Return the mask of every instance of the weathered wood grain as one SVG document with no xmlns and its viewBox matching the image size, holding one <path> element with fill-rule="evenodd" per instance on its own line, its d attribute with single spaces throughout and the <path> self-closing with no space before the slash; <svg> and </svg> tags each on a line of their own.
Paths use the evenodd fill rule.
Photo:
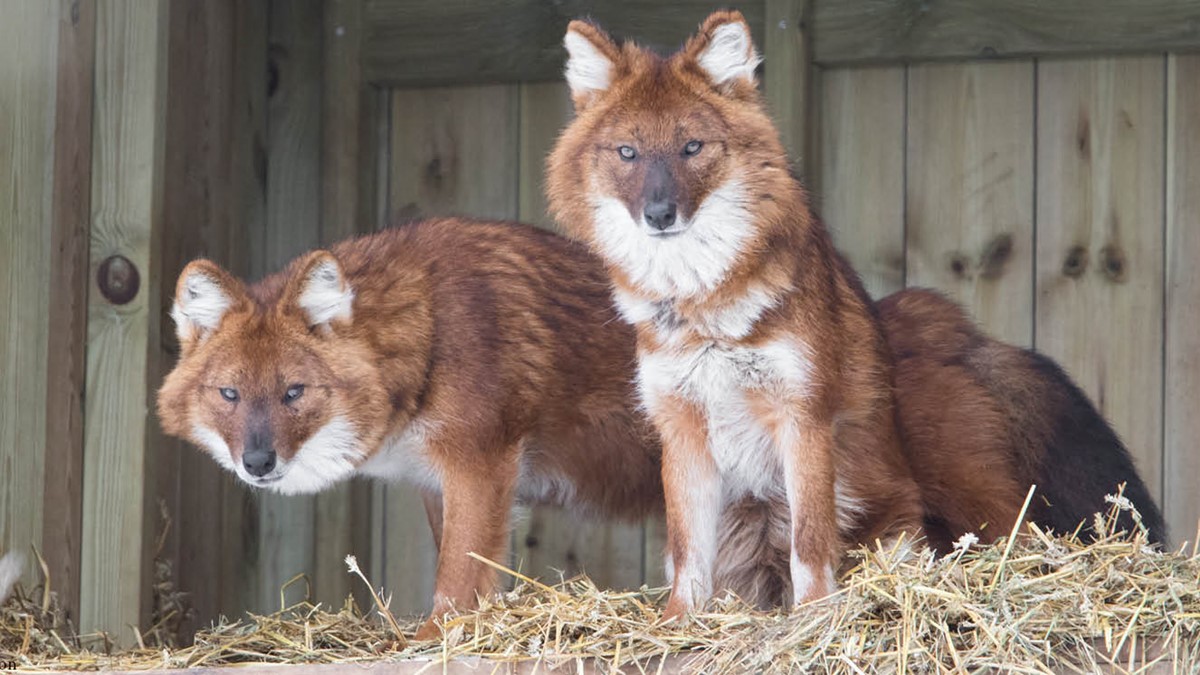
<svg viewBox="0 0 1200 675">
<path fill-rule="evenodd" d="M 321 198 L 322 101 L 322 38 L 324 11 L 321 0 L 298 0 L 294 2 L 272 2 L 269 6 L 269 68 L 267 114 L 266 224 L 261 248 L 255 251 L 249 268 L 254 278 L 276 271 L 301 252 L 320 245 Z M 253 575 L 254 608 L 259 611 L 279 609 L 282 586 L 297 574 L 313 575 L 315 567 L 316 513 L 322 500 L 337 502 L 346 488 L 316 496 L 283 496 L 266 493 L 257 494 L 259 521 L 256 566 L 246 572 Z M 289 587 L 288 601 L 304 599 L 304 585 Z"/>
<path fill-rule="evenodd" d="M 31 553 L 31 546 L 41 547 L 43 532 L 43 496 L 47 415 L 48 306 L 53 256 L 50 234 L 55 215 L 53 210 L 59 4 L 34 0 L 24 0 L 7 6 L 5 19 L 0 28 L 0 105 L 0 358 L 0 478 L 0 549 Z"/>
<path fill-rule="evenodd" d="M 431 215 L 461 214 L 481 217 L 511 219 L 517 217 L 519 92 L 516 85 L 395 90 L 392 96 L 390 191 L 390 219 L 404 220 Z"/>
<path fill-rule="evenodd" d="M 268 64 L 268 3 L 233 0 L 232 68 L 228 101 L 230 120 L 230 184 L 236 188 L 230 193 L 232 229 L 228 234 L 229 247 L 225 256 L 231 271 L 241 276 L 249 275 L 256 252 L 263 250 L 258 243 L 266 229 L 267 124 L 268 69 L 250 64 Z M 252 570 L 256 558 L 259 524 L 257 502 L 251 492 L 232 475 L 225 475 L 216 496 L 214 510 L 219 512 L 220 531 L 219 578 L 216 586 L 217 606 L 228 616 L 237 616 L 252 606 Z"/>
<path fill-rule="evenodd" d="M 381 86 L 400 87 L 555 80 L 561 77 L 566 54 L 561 45 L 567 24 L 574 18 L 591 17 L 616 36 L 636 38 L 639 43 L 672 51 L 694 32 L 710 11 L 723 6 L 710 0 L 672 0 L 652 3 L 639 0 L 563 0 L 555 3 L 538 0 L 463 1 L 445 2 L 438 0 L 367 0 L 363 57 L 367 80 Z M 762 44 L 763 0 L 751 0 L 737 4 L 754 30 L 757 44 Z"/>
<path fill-rule="evenodd" d="M 905 287 L 905 263 L 904 183 L 905 175 L 905 71 L 903 67 L 827 69 L 822 75 L 820 102 L 820 192 L 817 196 L 821 213 L 832 232 L 836 245 L 849 259 L 873 297 L 878 298 Z"/>
<path fill-rule="evenodd" d="M 371 144 L 376 123 L 372 101 L 373 88 L 363 81 L 360 64 L 363 0 L 325 0 L 323 23 L 323 56 L 321 180 L 320 243 L 326 245 L 373 229 L 375 152 Z M 312 571 L 317 600 L 336 606 L 353 591 L 360 603 L 369 602 L 367 590 L 358 580 L 350 576 L 343 560 L 346 555 L 353 553 L 366 563 L 370 558 L 371 483 L 356 482 L 337 487 L 336 491 L 318 497 L 316 509 L 314 567 Z"/>
<path fill-rule="evenodd" d="M 80 629 L 85 632 L 104 630 L 123 643 L 134 641 L 130 626 L 138 626 L 149 608 L 149 559 L 153 551 L 147 496 L 154 459 L 147 449 L 147 408 L 154 396 L 149 376 L 156 371 L 159 334 L 157 311 L 161 286 L 158 255 L 162 210 L 161 198 L 166 93 L 165 89 L 168 3 L 118 0 L 98 4 L 97 19 L 91 199 L 92 212 L 90 260 L 94 282 L 89 293 L 84 467 Z M 128 277 L 113 276 L 110 297 L 133 296 L 125 305 L 112 302 L 100 291 L 101 262 L 122 255 L 141 277 L 136 289 Z"/>
<path fill-rule="evenodd" d="M 908 80 L 906 187 L 906 283 L 911 286 L 930 286 L 942 289 L 960 301 L 993 336 L 1022 346 L 1032 341 L 1033 167 L 1033 64 L 1027 61 L 989 64 L 923 65 L 910 68 Z"/>
<path fill-rule="evenodd" d="M 764 72 L 762 84 L 768 106 L 793 166 L 803 176 L 815 165 L 811 156 L 809 144 L 813 137 L 809 130 L 814 118 L 812 46 L 813 38 L 811 27 L 813 0 L 765 0 L 764 41 L 761 45 L 764 61 Z"/>
<path fill-rule="evenodd" d="M 1091 397 L 1128 446 L 1153 496 L 1161 500 L 1162 462 L 1163 310 L 1164 56 L 1045 61 L 1038 63 L 1037 240 L 1035 347 L 1058 361 Z"/>
<path fill-rule="evenodd" d="M 546 83 L 527 83 L 520 85 L 520 102 L 518 178 L 518 220 L 556 231 L 558 227 L 548 213 L 544 189 L 545 162 L 561 131 L 573 114 L 573 110 L 568 88 L 563 82 Z"/>
<path fill-rule="evenodd" d="M 816 60 L 825 65 L 854 63 L 986 58 L 1058 54 L 1097 55 L 1124 52 L 1160 52 L 1172 49 L 1200 49 L 1200 3 L 1195 0 L 1143 0 L 1134 4 L 1123 0 L 1056 0 L 1048 3 L 1035 0 L 960 0 L 956 2 L 930 2 L 919 0 L 839 0 L 819 2 L 815 20 Z"/>
<path fill-rule="evenodd" d="M 1165 419 L 1164 495 L 1163 504 L 1171 539 L 1176 542 L 1189 541 L 1195 544 L 1200 533 L 1200 391 L 1200 277 L 1200 158 L 1200 55 L 1173 55 L 1168 58 L 1167 91 L 1166 232 Z"/>
<path fill-rule="evenodd" d="M 55 468 L 44 475 L 42 551 L 61 602 L 71 617 L 79 617 L 80 548 L 82 531 L 83 407 L 87 326 L 88 260 L 90 213 L 92 108 L 95 49 L 95 3 L 91 0 L 60 0 L 58 7 L 58 63 L 54 157 L 53 223 L 50 234 L 51 274 L 47 312 L 47 341 L 45 463 Z"/>
</svg>

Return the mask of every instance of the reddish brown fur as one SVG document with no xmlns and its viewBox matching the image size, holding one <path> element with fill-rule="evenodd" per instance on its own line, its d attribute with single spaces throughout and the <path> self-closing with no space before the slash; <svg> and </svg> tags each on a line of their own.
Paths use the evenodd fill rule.
<svg viewBox="0 0 1200 675">
<path fill-rule="evenodd" d="M 208 261 L 193 262 L 181 277 L 177 297 L 183 297 L 186 275 L 198 271 L 218 281 L 234 302 L 210 336 L 184 335 L 182 358 L 159 392 L 159 414 L 166 432 L 195 440 L 192 427 L 199 422 L 218 430 L 239 463 L 251 409 L 266 407 L 278 456 L 288 460 L 304 440 L 338 413 L 349 417 L 368 457 L 418 419 L 428 428 L 422 453 L 440 481 L 422 481 L 417 467 L 405 465 L 428 494 L 430 522 L 440 548 L 434 613 L 471 605 L 495 584 L 492 570 L 466 557 L 468 550 L 503 561 L 513 498 L 559 503 L 612 518 L 637 518 L 662 509 L 657 446 L 650 426 L 635 411 L 631 381 L 634 337 L 611 310 L 604 271 L 576 244 L 525 225 L 446 219 L 414 224 L 338 244 L 328 251 L 303 256 L 277 274 L 247 287 Z M 333 322 L 328 330 L 313 330 L 295 301 L 313 264 L 335 259 L 355 293 L 351 320 Z M 287 386 L 305 383 L 305 394 L 291 406 L 278 402 Z M 237 405 L 223 399 L 216 388 L 236 386 L 243 394 Z"/>
<path fill-rule="evenodd" d="M 716 87 L 697 62 L 717 27 L 745 21 L 737 12 L 719 12 L 711 16 L 682 51 L 666 59 L 628 43 L 619 48 L 593 25 L 574 21 L 569 29 L 588 39 L 604 54 L 617 54 L 611 86 L 600 94 L 575 97 L 580 109 L 548 160 L 548 190 L 552 211 L 563 226 L 604 254 L 592 194 L 617 196 L 632 213 L 639 213 L 651 160 L 668 169 L 680 213 L 686 218 L 731 176 L 743 180 L 753 225 L 748 239 L 716 287 L 684 297 L 662 293 L 632 280 L 628 269 L 610 259 L 606 262 L 617 290 L 641 301 L 668 304 L 679 327 L 668 346 L 653 320 L 638 322 L 639 359 L 717 347 L 758 349 L 776 341 L 796 341 L 807 354 L 813 376 L 803 392 L 746 391 L 757 422 L 774 435 L 779 452 L 790 455 L 794 474 L 782 478 L 798 500 L 792 508 L 792 547 L 801 562 L 814 569 L 815 581 L 800 601 L 822 596 L 830 583 L 825 571 L 836 564 L 845 543 L 920 531 L 921 502 L 895 430 L 889 354 L 858 278 L 834 249 L 823 226 L 810 211 L 806 192 L 789 174 L 785 153 L 751 79 Z M 676 574 L 668 617 L 692 609 L 680 590 L 680 572 L 685 568 L 691 538 L 689 500 L 701 477 L 716 475 L 704 429 L 711 423 L 696 403 L 682 396 L 668 396 L 649 410 L 663 437 L 663 475 Z M 732 339 L 714 338 L 697 329 L 705 315 L 716 314 L 747 297 L 753 289 L 763 289 L 778 299 L 745 336 Z M 835 474 L 864 505 L 860 518 L 839 533 L 834 501 Z M 636 145 L 647 161 L 633 167 L 614 151 L 623 144 Z M 676 152 L 691 138 L 705 141 L 702 155 L 684 160 Z"/>
</svg>

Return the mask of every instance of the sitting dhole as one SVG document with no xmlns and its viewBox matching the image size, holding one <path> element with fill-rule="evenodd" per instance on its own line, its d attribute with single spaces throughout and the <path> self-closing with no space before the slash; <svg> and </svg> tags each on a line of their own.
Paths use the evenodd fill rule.
<svg viewBox="0 0 1200 675">
<path fill-rule="evenodd" d="M 921 534 L 922 502 L 895 425 L 890 356 L 869 297 L 810 209 L 806 193 L 789 172 L 788 159 L 762 103 L 753 72 L 759 62 L 745 19 L 737 12 L 715 12 L 678 53 L 666 58 L 630 43 L 619 45 L 593 24 L 576 20 L 568 26 L 566 77 L 577 113 L 549 157 L 547 189 L 552 211 L 563 228 L 588 242 L 610 270 L 619 312 L 637 328 L 639 394 L 662 439 L 667 528 L 675 575 L 665 615 L 672 618 L 695 608 L 712 594 L 721 520 L 748 497 L 769 505 L 767 510 L 786 513 L 792 599 L 796 604 L 822 597 L 834 589 L 834 570 L 847 543 Z"/>
<path fill-rule="evenodd" d="M 615 305 L 637 331 L 639 395 L 662 438 L 663 480 L 673 581 L 665 615 L 672 618 L 696 608 L 716 589 L 731 588 L 756 604 L 809 601 L 829 593 L 845 546 L 905 535 L 924 535 L 940 550 L 968 531 L 988 541 L 1010 529 L 1031 482 L 1044 487 L 1029 516 L 1041 524 L 1068 530 L 1104 506 L 1103 497 L 1128 481 L 1127 495 L 1141 510 L 1153 540 L 1162 539 L 1162 520 L 1122 444 L 1085 397 L 1050 360 L 982 336 L 956 305 L 928 291 L 905 291 L 883 302 L 883 321 L 811 209 L 764 108 L 753 77 L 758 60 L 746 22 L 738 12 L 717 12 L 677 54 L 664 58 L 631 43 L 617 44 L 594 24 L 575 20 L 568 28 L 566 76 L 577 112 L 547 161 L 547 189 L 551 210 L 564 228 L 600 254 L 613 281 Z"/>
<path fill-rule="evenodd" d="M 632 381 L 634 337 L 612 310 L 603 271 L 578 244 L 528 226 L 444 218 L 380 232 L 299 257 L 281 272 L 247 286 L 208 260 L 190 262 L 178 280 L 173 311 L 182 352 L 179 363 L 160 388 L 158 408 L 165 431 L 196 443 L 246 483 L 284 493 L 312 493 L 357 474 L 413 482 L 423 490 L 439 553 L 433 617 L 453 607 L 468 608 L 495 584 L 492 570 L 467 556 L 468 551 L 503 561 L 513 500 L 566 505 L 609 518 L 639 518 L 662 509 L 658 447 L 651 427 L 637 414 Z M 436 635 L 436 626 L 427 622 L 418 637 Z"/>
</svg>

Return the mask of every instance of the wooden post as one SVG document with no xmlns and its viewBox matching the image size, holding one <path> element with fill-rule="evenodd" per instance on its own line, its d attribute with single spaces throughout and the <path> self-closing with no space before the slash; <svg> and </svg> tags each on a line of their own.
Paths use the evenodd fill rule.
<svg viewBox="0 0 1200 675">
<path fill-rule="evenodd" d="M 802 176 L 816 167 L 812 160 L 810 143 L 812 136 L 810 129 L 813 108 L 812 93 L 812 43 L 810 30 L 811 0 L 765 0 L 764 53 L 765 71 L 763 84 L 768 104 L 794 167 Z"/>
<path fill-rule="evenodd" d="M 149 607 L 151 538 L 146 515 L 147 477 L 152 474 L 153 457 L 147 450 L 148 407 L 152 404 L 159 336 L 158 316 L 160 287 L 158 248 L 160 235 L 168 4 L 162 1 L 110 0 L 97 5 L 95 100 L 92 163 L 91 288 L 89 292 L 83 498 L 83 520 L 80 629 L 84 632 L 105 631 L 125 643 L 133 642 L 132 626 L 139 626 Z"/>
<path fill-rule="evenodd" d="M 1165 409 L 1164 507 L 1170 538 L 1175 542 L 1189 541 L 1196 544 L 1200 535 L 1200 450 L 1200 330 L 1200 267 L 1196 262 L 1200 255 L 1200 119 L 1200 55 L 1170 55 L 1168 59 L 1167 90 L 1166 262 Z"/>
<path fill-rule="evenodd" d="M 46 472 L 43 507 L 43 554 L 48 565 L 53 587 L 73 620 L 79 617 L 79 592 L 84 424 L 83 407 L 87 316 L 89 227 L 90 223 L 92 115 L 95 47 L 95 4 L 93 0 L 59 0 L 57 116 L 54 161 L 54 211 L 50 248 L 52 258 L 48 313 L 48 342 L 45 462 L 55 469 Z"/>
<path fill-rule="evenodd" d="M 322 146 L 320 160 L 322 177 L 320 242 L 325 245 L 372 230 L 375 207 L 375 149 L 372 143 L 377 122 L 373 88 L 363 80 L 360 58 L 363 0 L 325 0 L 323 26 Z M 316 599 L 336 607 L 352 592 L 361 603 L 369 603 L 369 593 L 360 581 L 348 574 L 344 559 L 347 554 L 355 554 L 365 566 L 371 555 L 371 504 L 373 483 L 356 480 L 317 498 L 315 518 L 315 544 L 313 577 Z"/>
<path fill-rule="evenodd" d="M 321 203 L 322 29 L 324 14 L 321 0 L 269 2 L 270 77 L 268 83 L 266 165 L 266 222 L 261 239 L 253 243 L 249 265 L 251 277 L 258 278 L 279 270 L 292 258 L 320 244 Z M 298 573 L 310 575 L 314 572 L 316 496 L 284 496 L 262 492 L 253 495 L 258 508 L 258 537 L 246 564 L 252 579 L 252 608 L 256 611 L 272 611 L 305 597 L 305 585 L 293 586 L 283 601 L 280 588 Z"/>
<path fill-rule="evenodd" d="M 45 457 L 43 452 L 47 428 L 47 369 L 49 324 L 46 310 L 53 281 L 51 239 L 53 218 L 57 42 L 60 5 L 39 0 L 23 0 L 5 5 L 0 30 L 0 120 L 0 327 L 0 438 L 0 549 L 30 552 L 31 545 L 42 546 Z"/>
</svg>

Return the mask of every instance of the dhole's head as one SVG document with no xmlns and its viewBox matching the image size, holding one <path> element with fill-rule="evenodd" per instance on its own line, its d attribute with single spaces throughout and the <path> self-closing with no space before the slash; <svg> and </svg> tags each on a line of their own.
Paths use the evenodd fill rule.
<svg viewBox="0 0 1200 675">
<path fill-rule="evenodd" d="M 769 221 L 777 218 L 776 199 L 794 188 L 785 152 L 758 93 L 754 72 L 759 61 L 747 22 L 738 11 L 713 13 L 680 51 L 666 58 L 631 43 L 617 44 L 593 23 L 572 21 L 564 38 L 568 56 L 566 75 L 577 113 L 548 159 L 547 191 L 552 212 L 568 232 L 587 241 L 617 272 L 617 281 L 633 284 L 651 295 L 686 297 L 714 289 L 745 254 L 765 245 Z"/>
<path fill-rule="evenodd" d="M 282 274 L 251 289 L 213 263 L 201 260 L 188 264 L 178 280 L 172 313 L 181 347 L 181 358 L 158 392 L 158 411 L 165 432 L 192 441 L 248 484 L 285 493 L 316 492 L 350 475 L 379 441 L 370 430 L 382 429 L 390 410 L 387 394 L 365 349 L 352 337 L 354 296 L 335 257 L 322 250 L 299 259 Z"/>
</svg>

